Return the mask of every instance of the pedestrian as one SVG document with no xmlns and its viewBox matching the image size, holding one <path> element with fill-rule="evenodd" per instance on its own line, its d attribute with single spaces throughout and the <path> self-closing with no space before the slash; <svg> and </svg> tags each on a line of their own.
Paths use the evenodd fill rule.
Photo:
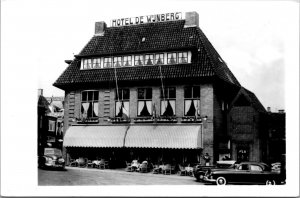
<svg viewBox="0 0 300 198">
<path fill-rule="evenodd" d="M 210 157 L 208 153 L 206 153 L 203 157 L 203 158 L 205 161 L 205 166 L 209 166 L 210 165 L 209 161 L 210 163 Z"/>
</svg>

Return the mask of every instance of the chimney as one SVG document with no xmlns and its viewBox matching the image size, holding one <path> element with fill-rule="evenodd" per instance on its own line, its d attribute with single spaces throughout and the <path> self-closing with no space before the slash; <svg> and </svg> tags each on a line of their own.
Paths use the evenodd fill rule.
<svg viewBox="0 0 300 198">
<path fill-rule="evenodd" d="M 267 112 L 271 112 L 271 107 L 267 107 Z"/>
<path fill-rule="evenodd" d="M 43 89 L 38 89 L 38 96 L 43 96 Z"/>
<path fill-rule="evenodd" d="M 103 21 L 99 21 L 101 22 L 96 22 L 95 25 L 95 35 L 98 36 L 103 36 L 106 28 L 107 26 L 105 22 Z"/>
<path fill-rule="evenodd" d="M 184 27 L 199 27 L 199 14 L 197 12 L 193 11 L 194 12 L 186 12 L 185 15 L 185 23 Z"/>
</svg>

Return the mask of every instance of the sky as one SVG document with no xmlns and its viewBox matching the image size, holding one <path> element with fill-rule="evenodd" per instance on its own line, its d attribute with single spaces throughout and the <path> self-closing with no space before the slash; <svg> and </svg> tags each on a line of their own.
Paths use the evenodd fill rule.
<svg viewBox="0 0 300 198">
<path fill-rule="evenodd" d="M 109 25 L 111 20 L 116 18 L 131 17 L 171 12 L 178 12 L 195 11 L 199 13 L 199 26 L 225 61 L 242 86 L 255 93 L 265 108 L 270 106 L 273 111 L 285 108 L 285 48 L 286 40 L 285 36 L 292 16 L 286 14 L 295 2 L 267 1 L 260 2 L 256 1 L 247 1 L 243 2 L 233 1 L 198 1 L 194 0 L 182 1 L 154 1 L 148 2 L 144 5 L 136 1 L 101 1 L 89 0 L 88 2 L 77 0 L 73 1 L 69 0 L 60 1 L 56 0 L 32 1 L 6 0 L 1 3 L 3 8 L 2 35 L 6 57 L 14 57 L 16 51 L 24 41 L 30 46 L 21 46 L 22 57 L 32 58 L 30 62 L 36 64 L 32 68 L 37 70 L 36 89 L 40 88 L 44 90 L 44 96 L 64 96 L 64 91 L 51 86 L 68 65 L 63 60 L 73 59 L 87 43 L 93 35 L 95 21 L 104 21 Z M 8 64 L 12 64 L 10 58 L 5 58 Z M 20 60 L 16 60 L 21 62 L 23 66 L 25 64 Z"/>
<path fill-rule="evenodd" d="M 196 11 L 199 15 L 199 26 L 219 53 L 230 69 L 243 86 L 255 93 L 265 108 L 269 106 L 274 111 L 285 109 L 287 113 L 287 152 L 295 155 L 287 155 L 287 166 L 289 182 L 285 185 L 266 191 L 262 187 L 254 190 L 247 190 L 248 186 L 226 187 L 226 192 L 222 189 L 213 189 L 201 188 L 201 195 L 220 196 L 235 196 L 247 192 L 247 196 L 256 196 L 260 197 L 266 193 L 270 196 L 299 196 L 299 180 L 298 176 L 299 162 L 299 106 L 299 1 L 217 1 L 177 0 L 169 1 L 163 0 L 137 1 L 129 0 L 125 1 L 73 0 L 1 0 L 1 145 L 1 194 L 8 196 L 53 196 L 62 193 L 66 196 L 78 195 L 87 196 L 99 195 L 99 187 L 73 188 L 69 187 L 57 188 L 52 187 L 44 188 L 37 188 L 36 153 L 36 120 L 37 88 L 43 88 L 45 96 L 64 96 L 64 91 L 51 86 L 68 65 L 63 60 L 69 60 L 74 58 L 94 35 L 94 26 L 96 21 L 104 21 L 109 25 L 111 19 L 149 15 L 162 13 Z M 101 192 L 107 195 L 124 196 L 125 191 L 131 190 L 131 195 L 142 196 L 146 192 L 153 196 L 199 196 L 199 188 L 183 190 L 179 188 L 168 188 L 164 186 L 157 190 L 147 191 L 137 186 L 114 189 L 107 186 L 101 186 Z"/>
</svg>

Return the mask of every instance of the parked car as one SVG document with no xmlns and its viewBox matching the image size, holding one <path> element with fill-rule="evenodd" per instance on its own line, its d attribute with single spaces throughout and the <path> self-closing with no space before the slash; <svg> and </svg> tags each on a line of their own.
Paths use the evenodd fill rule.
<svg viewBox="0 0 300 198">
<path fill-rule="evenodd" d="M 229 183 L 239 183 L 256 184 L 260 184 L 273 185 L 281 183 L 282 179 L 281 175 L 277 172 L 271 170 L 270 166 L 264 163 L 254 162 L 243 162 L 236 166 L 238 167 L 233 169 L 215 170 L 212 169 L 208 170 L 204 178 L 204 181 L 214 183 L 218 185 L 225 185 Z"/>
<path fill-rule="evenodd" d="M 227 160 L 223 161 L 217 161 L 216 165 L 214 166 L 209 166 L 197 165 L 194 167 L 193 174 L 197 181 L 203 181 L 205 175 L 208 170 L 212 170 L 227 169 L 234 169 L 236 164 L 236 161 L 232 160 Z"/>
<path fill-rule="evenodd" d="M 41 168 L 57 168 L 64 169 L 65 167 L 65 161 L 62 156 L 62 152 L 60 149 L 54 148 L 45 148 L 44 150 L 44 154 L 43 156 L 39 156 L 38 162 L 38 166 Z"/>
</svg>

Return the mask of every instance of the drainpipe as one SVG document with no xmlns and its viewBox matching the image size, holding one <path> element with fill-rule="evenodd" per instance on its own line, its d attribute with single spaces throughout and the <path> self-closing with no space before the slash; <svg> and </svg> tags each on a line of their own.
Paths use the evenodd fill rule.
<svg viewBox="0 0 300 198">
<path fill-rule="evenodd" d="M 128 131 L 130 127 L 130 123 L 127 127 L 126 131 L 125 132 L 123 143 L 123 147 L 125 147 L 125 141 L 127 134 Z"/>
</svg>

